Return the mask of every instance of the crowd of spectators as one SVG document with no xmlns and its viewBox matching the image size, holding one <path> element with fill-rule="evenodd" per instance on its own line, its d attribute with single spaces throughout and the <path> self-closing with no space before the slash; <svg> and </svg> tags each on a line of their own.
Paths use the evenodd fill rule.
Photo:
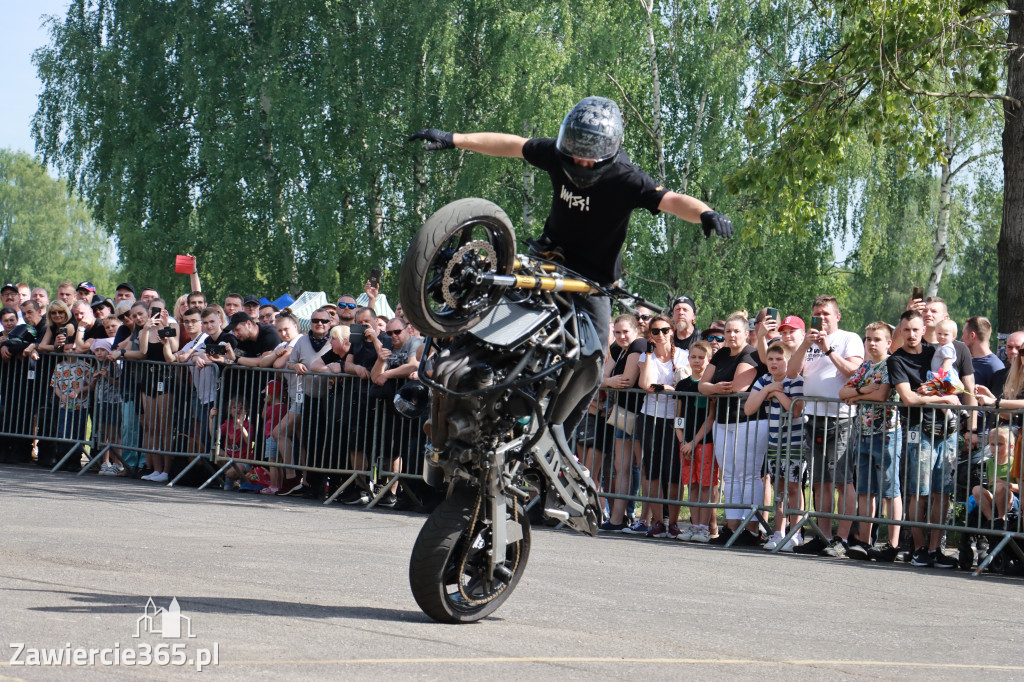
<svg viewBox="0 0 1024 682">
<path fill-rule="evenodd" d="M 1003 358 L 991 352 L 992 326 L 983 316 L 966 318 L 959 336 L 941 298 L 912 299 L 899 320 L 874 322 L 862 330 L 843 330 L 837 299 L 818 295 L 807 318 L 769 308 L 727 314 L 700 331 L 695 300 L 682 295 L 664 313 L 641 307 L 614 318 L 600 397 L 576 435 L 580 453 L 608 498 L 601 530 L 688 541 L 759 545 L 771 550 L 894 561 L 903 543 L 913 566 L 953 566 L 937 532 L 901 531 L 901 520 L 943 523 L 953 506 L 959 452 L 982 452 L 988 475 L 969 487 L 969 501 L 992 527 L 1006 527 L 1019 511 L 1020 460 L 1018 424 L 952 405 L 1024 409 L 1024 330 L 1008 337 Z M 89 439 L 103 448 L 98 473 L 166 483 L 196 454 L 216 451 L 225 489 L 323 498 L 342 482 L 341 502 L 403 508 L 424 507 L 426 494 L 393 473 L 417 473 L 423 448 L 423 424 L 398 419 L 392 401 L 401 382 L 415 378 L 424 340 L 369 280 L 360 298 L 346 294 L 308 314 L 309 333 L 300 332 L 300 319 L 257 296 L 229 293 L 220 304 L 207 300 L 195 271 L 189 293 L 165 300 L 156 289 L 121 283 L 107 299 L 89 282 L 60 284 L 52 301 L 46 288 L 6 283 L 0 293 L 0 432 L 10 435 L 0 449 L 2 459 L 54 465 L 69 444 L 82 450 Z M 808 507 L 837 517 L 817 516 L 817 532 L 790 532 Z M 853 523 L 849 516 L 873 517 L 886 528 L 885 542 L 876 537 L 879 523 Z M 774 527 L 767 512 L 751 517 L 751 505 L 774 509 Z M 633 504 L 632 496 L 668 501 Z"/>
</svg>

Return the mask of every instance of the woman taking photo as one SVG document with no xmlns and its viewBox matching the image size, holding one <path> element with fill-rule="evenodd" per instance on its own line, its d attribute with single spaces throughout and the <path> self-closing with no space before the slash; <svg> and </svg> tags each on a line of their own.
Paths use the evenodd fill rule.
<svg viewBox="0 0 1024 682">
<path fill-rule="evenodd" d="M 767 420 L 760 419 L 760 413 L 747 418 L 743 411 L 741 397 L 719 397 L 716 404 L 713 434 L 715 456 L 722 473 L 724 501 L 730 505 L 751 505 L 763 503 L 762 465 L 767 448 L 768 429 Z M 747 392 L 757 378 L 758 359 L 756 349 L 747 343 L 748 325 L 746 313 L 734 313 L 726 319 L 723 347 L 714 354 L 699 383 L 699 392 L 709 396 L 723 396 Z M 726 508 L 726 516 L 729 532 L 721 533 L 719 541 L 726 542 L 731 534 L 737 531 L 746 511 L 741 508 Z M 751 521 L 734 543 L 749 546 L 760 544 L 760 535 L 756 521 Z"/>
<path fill-rule="evenodd" d="M 630 488 L 633 463 L 638 462 L 640 453 L 639 442 L 634 436 L 640 396 L 627 390 L 637 388 L 640 367 L 639 360 L 647 350 L 647 341 L 639 336 L 639 323 L 633 315 L 625 314 L 614 319 L 613 333 L 617 356 L 614 363 L 606 361 L 601 388 L 612 389 L 609 397 L 608 424 L 614 427 L 614 449 L 612 482 L 607 486 L 613 494 L 626 495 L 632 492 Z M 604 531 L 621 532 L 626 529 L 625 516 L 628 499 L 613 499 L 609 519 L 599 528 Z"/>
<path fill-rule="evenodd" d="M 675 385 L 689 374 L 688 352 L 675 346 L 672 321 L 666 315 L 656 315 L 650 322 L 649 328 L 654 349 L 640 359 L 640 388 L 647 391 L 638 420 L 644 472 L 648 480 L 647 495 L 656 498 L 665 497 L 666 489 L 670 500 L 678 500 L 681 474 L 681 462 L 675 437 L 674 420 L 677 411 L 676 398 L 663 392 L 673 390 Z M 653 521 L 647 537 L 669 537 L 675 540 L 680 534 L 678 523 L 680 507 L 678 503 L 669 505 L 668 528 L 663 521 L 662 503 L 650 503 Z"/>
<path fill-rule="evenodd" d="M 172 456 L 159 453 L 171 449 L 171 376 L 168 366 L 154 363 L 172 363 L 178 348 L 178 336 L 177 327 L 168 325 L 166 303 L 161 299 L 153 299 L 148 305 L 140 300 L 131 307 L 131 317 L 135 326 L 131 343 L 131 350 L 124 353 L 124 358 L 151 361 L 142 364 L 138 373 L 142 408 L 140 416 L 140 432 L 141 450 L 147 453 L 147 463 L 154 471 L 142 479 L 163 484 L 168 481 Z"/>
</svg>

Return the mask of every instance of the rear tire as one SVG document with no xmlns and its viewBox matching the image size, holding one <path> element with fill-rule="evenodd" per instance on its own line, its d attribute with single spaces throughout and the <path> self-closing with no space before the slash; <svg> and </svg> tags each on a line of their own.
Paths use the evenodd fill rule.
<svg viewBox="0 0 1024 682">
<path fill-rule="evenodd" d="M 478 273 L 509 275 L 513 270 L 516 248 L 515 237 L 511 222 L 503 210 L 492 202 L 477 198 L 467 198 L 450 203 L 433 214 L 416 234 L 406 253 L 400 273 L 399 296 L 404 312 L 410 323 L 424 335 L 437 337 L 454 336 L 472 327 L 495 305 L 504 292 L 504 287 L 476 285 L 473 280 Z"/>
<path fill-rule="evenodd" d="M 423 612 L 438 622 L 453 624 L 475 622 L 494 612 L 508 597 L 517 585 L 527 564 L 530 546 L 530 523 L 521 506 L 516 501 L 517 520 L 524 536 L 520 541 L 507 545 L 505 565 L 513 575 L 507 583 L 497 579 L 489 581 L 486 575 L 490 542 L 489 526 L 480 524 L 488 503 L 486 499 L 481 501 L 481 507 L 474 530 L 469 528 L 474 512 L 477 490 L 467 486 L 458 489 L 435 509 L 421 530 L 411 554 L 409 573 L 413 596 Z M 473 543 L 463 571 L 459 571 L 467 542 Z M 513 519 L 510 508 L 507 520 Z M 472 598 L 468 602 L 462 592 Z"/>
</svg>

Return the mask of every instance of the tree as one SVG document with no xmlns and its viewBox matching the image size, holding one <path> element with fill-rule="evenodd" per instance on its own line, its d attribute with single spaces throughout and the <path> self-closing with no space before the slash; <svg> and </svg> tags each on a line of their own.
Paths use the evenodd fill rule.
<svg viewBox="0 0 1024 682">
<path fill-rule="evenodd" d="M 32 286 L 45 286 L 53 298 L 59 282 L 91 280 L 97 287 L 99 292 L 113 294 L 114 250 L 105 231 L 93 222 L 85 205 L 75 197 L 69 197 L 65 183 L 53 179 L 39 162 L 22 152 L 0 149 L 0 266 L 5 282 L 26 281 Z"/>
<path fill-rule="evenodd" d="M 1021 114 L 1024 97 L 1024 65 L 1020 62 L 1024 45 L 1023 0 L 1009 0 L 1005 3 L 935 0 L 870 0 L 860 3 L 816 2 L 802 19 L 805 32 L 820 35 L 819 48 L 811 52 L 789 52 L 785 78 L 762 82 L 747 117 L 754 129 L 762 110 L 783 111 L 785 123 L 770 152 L 757 158 L 736 176 L 736 185 L 784 200 L 787 209 L 773 222 L 778 230 L 793 229 L 821 215 L 822 208 L 805 199 L 808 191 L 834 180 L 836 167 L 848 151 L 856 131 L 864 131 L 876 146 L 888 146 L 895 154 L 895 168 L 900 175 L 950 156 L 942 126 L 952 116 L 954 123 L 981 115 L 983 107 L 1002 105 L 1003 120 L 1004 201 L 999 249 L 999 316 L 1001 332 L 1024 326 L 1024 300 L 1018 294 L 1024 282 L 1024 125 Z"/>
</svg>

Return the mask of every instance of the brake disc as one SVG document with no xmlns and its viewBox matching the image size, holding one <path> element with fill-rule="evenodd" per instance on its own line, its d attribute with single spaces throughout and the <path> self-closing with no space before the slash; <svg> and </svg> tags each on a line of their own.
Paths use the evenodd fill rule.
<svg viewBox="0 0 1024 682">
<path fill-rule="evenodd" d="M 476 262 L 474 266 L 479 267 L 482 258 L 487 270 L 493 271 L 497 268 L 498 260 L 495 249 L 489 242 L 481 240 L 475 240 L 465 244 L 457 250 L 447 264 L 442 281 L 442 292 L 445 303 L 453 309 L 460 307 L 458 299 L 452 292 L 452 286 L 455 282 L 452 277 L 452 273 L 456 266 L 463 265 L 466 254 L 476 251 Z"/>
</svg>

